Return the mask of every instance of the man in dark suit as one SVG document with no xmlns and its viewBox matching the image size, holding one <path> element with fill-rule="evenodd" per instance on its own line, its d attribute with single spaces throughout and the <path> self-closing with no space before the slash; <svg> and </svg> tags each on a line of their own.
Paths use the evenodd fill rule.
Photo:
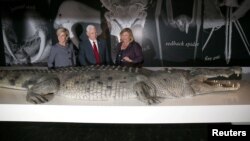
<svg viewBox="0 0 250 141">
<path fill-rule="evenodd" d="M 97 34 L 95 26 L 91 25 L 88 25 L 86 29 L 86 33 L 88 37 L 88 39 L 82 40 L 79 45 L 79 59 L 80 65 L 85 65 L 83 66 L 90 65 L 98 65 L 96 64 L 102 65 L 106 65 L 110 63 L 109 55 L 107 47 L 106 42 L 105 40 L 98 40 L 97 38 Z"/>
</svg>

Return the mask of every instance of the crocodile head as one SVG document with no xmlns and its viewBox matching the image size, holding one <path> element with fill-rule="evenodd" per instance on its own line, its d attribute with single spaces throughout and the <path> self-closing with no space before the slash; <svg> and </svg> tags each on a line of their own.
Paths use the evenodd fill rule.
<svg viewBox="0 0 250 141">
<path fill-rule="evenodd" d="M 240 83 L 231 76 L 240 76 L 241 70 L 241 68 L 229 68 L 223 69 L 219 68 L 215 69 L 207 68 L 195 68 L 191 70 L 179 69 L 171 69 L 171 68 L 166 71 L 158 71 L 151 76 L 150 77 L 151 80 L 157 88 L 158 94 L 158 96 L 168 98 L 185 97 L 197 95 L 202 94 L 214 93 L 216 92 L 227 91 L 238 90 L 240 87 Z"/>
<path fill-rule="evenodd" d="M 204 68 L 200 69 L 195 69 L 190 71 L 189 81 L 192 88 L 196 94 L 200 94 L 207 93 L 222 91 L 228 91 L 237 90 L 240 88 L 240 84 L 237 80 L 240 75 L 242 71 L 241 68 L 233 67 L 235 68 L 225 69 L 208 69 Z"/>
</svg>

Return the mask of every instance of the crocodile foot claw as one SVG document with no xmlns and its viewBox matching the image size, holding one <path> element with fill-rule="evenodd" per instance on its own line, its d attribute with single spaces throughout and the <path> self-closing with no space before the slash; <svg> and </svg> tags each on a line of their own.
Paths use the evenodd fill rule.
<svg viewBox="0 0 250 141">
<path fill-rule="evenodd" d="M 162 103 L 161 102 L 159 97 L 151 97 L 147 99 L 147 104 L 150 105 Z"/>
<path fill-rule="evenodd" d="M 43 95 L 33 93 L 29 93 L 28 95 L 27 93 L 26 99 L 28 102 L 36 104 L 45 103 L 52 99 L 53 98 L 53 94 L 49 94 Z"/>
</svg>

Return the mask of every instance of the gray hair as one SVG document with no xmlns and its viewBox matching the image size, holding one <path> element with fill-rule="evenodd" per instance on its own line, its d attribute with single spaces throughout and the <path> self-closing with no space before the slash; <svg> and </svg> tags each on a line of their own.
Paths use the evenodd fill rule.
<svg viewBox="0 0 250 141">
<path fill-rule="evenodd" d="M 90 26 L 89 24 L 86 28 L 86 32 L 88 33 L 91 29 L 96 29 L 96 27 L 95 26 L 90 24 Z"/>
</svg>

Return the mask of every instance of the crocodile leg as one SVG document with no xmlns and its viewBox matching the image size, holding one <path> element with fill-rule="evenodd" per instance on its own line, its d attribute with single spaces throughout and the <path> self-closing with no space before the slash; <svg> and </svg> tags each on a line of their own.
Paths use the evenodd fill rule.
<svg viewBox="0 0 250 141">
<path fill-rule="evenodd" d="M 153 104 L 155 104 L 160 103 L 159 99 L 156 95 L 156 89 L 150 85 L 142 81 L 141 81 L 137 83 L 136 83 L 134 87 L 134 90 L 139 100 L 150 105 Z"/>
<path fill-rule="evenodd" d="M 39 103 L 43 103 L 47 102 L 52 99 L 55 93 L 59 90 L 60 84 L 60 80 L 56 77 L 46 76 L 42 76 L 41 78 L 36 81 L 32 80 L 31 80 L 28 82 L 26 82 L 27 87 L 28 85 L 28 90 L 26 98 L 27 101 L 33 103 L 37 104 Z"/>
</svg>

